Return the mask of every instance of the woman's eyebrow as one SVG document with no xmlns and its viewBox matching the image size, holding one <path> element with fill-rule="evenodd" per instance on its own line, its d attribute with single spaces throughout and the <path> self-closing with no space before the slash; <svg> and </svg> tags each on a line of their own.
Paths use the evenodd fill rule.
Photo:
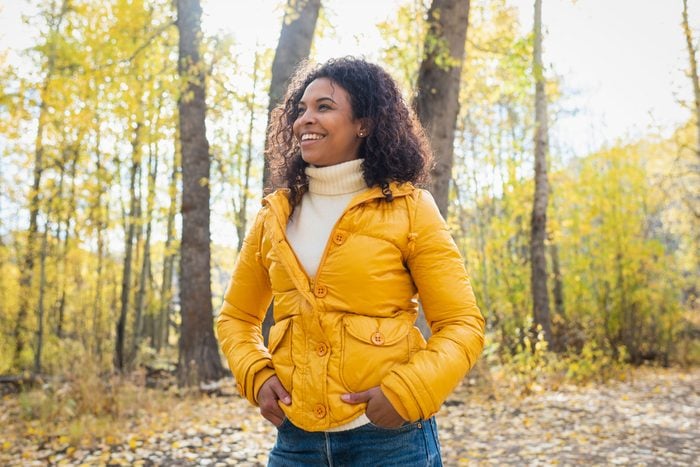
<svg viewBox="0 0 700 467">
<path fill-rule="evenodd" d="M 326 101 L 326 100 L 331 102 L 335 104 L 336 102 L 330 97 L 321 97 L 316 100 L 316 102 Z"/>
<path fill-rule="evenodd" d="M 333 103 L 334 104 L 338 104 L 330 97 L 324 97 L 326 96 L 316 99 L 317 104 L 318 103 L 322 101 L 329 101 Z M 299 101 L 298 105 L 306 105 L 306 103 L 303 99 Z"/>
</svg>

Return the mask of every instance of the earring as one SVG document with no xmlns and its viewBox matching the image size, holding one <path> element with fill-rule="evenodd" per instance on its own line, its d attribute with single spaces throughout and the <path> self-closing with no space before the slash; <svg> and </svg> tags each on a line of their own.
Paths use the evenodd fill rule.
<svg viewBox="0 0 700 467">
<path fill-rule="evenodd" d="M 359 133 L 359 137 L 363 137 L 365 136 L 365 132 L 364 131 L 360 131 Z"/>
</svg>

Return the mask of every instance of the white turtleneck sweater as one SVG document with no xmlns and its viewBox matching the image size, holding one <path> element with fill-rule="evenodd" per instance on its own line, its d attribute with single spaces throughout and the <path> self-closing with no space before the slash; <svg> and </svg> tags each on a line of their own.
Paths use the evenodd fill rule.
<svg viewBox="0 0 700 467">
<path fill-rule="evenodd" d="M 305 170 L 309 180 L 308 191 L 304 194 L 300 205 L 296 207 L 287 225 L 287 239 L 308 276 L 312 278 L 316 275 L 319 264 L 332 230 L 335 224 L 352 198 L 359 193 L 367 189 L 361 169 L 362 159 L 357 159 L 326 167 L 309 166 Z"/>
<path fill-rule="evenodd" d="M 309 180 L 308 190 L 303 196 L 300 205 L 296 207 L 288 222 L 286 234 L 288 241 L 309 278 L 315 277 L 325 248 L 335 224 L 353 197 L 367 188 L 361 169 L 362 158 L 326 167 L 317 167 L 309 166 L 305 170 Z M 327 430 L 333 432 L 350 430 L 369 423 L 367 416 L 363 414 L 357 418 L 343 425 Z"/>
</svg>

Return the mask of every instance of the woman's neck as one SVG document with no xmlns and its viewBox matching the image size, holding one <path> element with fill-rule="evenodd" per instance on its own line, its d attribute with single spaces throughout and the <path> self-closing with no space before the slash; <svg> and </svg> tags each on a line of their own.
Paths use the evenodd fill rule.
<svg viewBox="0 0 700 467">
<path fill-rule="evenodd" d="M 363 159 L 356 159 L 342 163 L 323 167 L 308 166 L 305 170 L 309 180 L 309 187 L 308 192 L 311 194 L 331 196 L 336 195 L 342 195 L 357 192 L 367 188 L 363 175 L 362 166 Z"/>
</svg>

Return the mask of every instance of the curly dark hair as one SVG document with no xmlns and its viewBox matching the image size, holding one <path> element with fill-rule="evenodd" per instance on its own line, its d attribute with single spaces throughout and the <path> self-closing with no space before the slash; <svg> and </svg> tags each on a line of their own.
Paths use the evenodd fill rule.
<svg viewBox="0 0 700 467">
<path fill-rule="evenodd" d="M 397 85 L 388 73 L 379 66 L 353 56 L 329 60 L 324 64 L 313 66 L 305 62 L 298 68 L 291 80 L 283 103 L 273 111 L 268 136 L 268 153 L 272 174 L 272 188 L 290 188 L 289 200 L 293 207 L 297 205 L 308 188 L 308 179 L 305 173 L 306 162 L 302 159 L 300 145 L 293 133 L 293 124 L 297 117 L 297 107 L 307 86 L 316 79 L 327 78 L 347 91 L 350 97 L 353 118 L 368 119 L 370 131 L 360 146 L 360 157 L 364 158 L 362 168 L 365 181 L 369 187 L 380 186 L 387 201 L 393 200 L 388 182 L 411 182 L 417 185 L 424 185 L 427 181 L 432 158 L 432 153 L 423 129 L 414 113 L 406 104 Z"/>
</svg>

